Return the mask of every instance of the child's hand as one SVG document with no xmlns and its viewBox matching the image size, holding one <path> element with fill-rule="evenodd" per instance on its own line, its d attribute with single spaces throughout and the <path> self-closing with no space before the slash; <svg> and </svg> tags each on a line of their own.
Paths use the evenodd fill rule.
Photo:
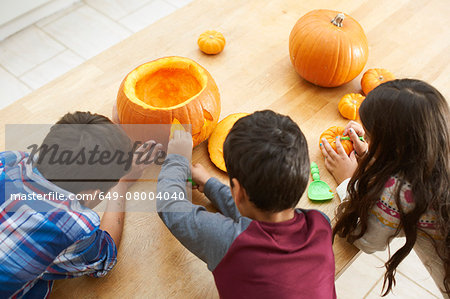
<svg viewBox="0 0 450 299">
<path fill-rule="evenodd" d="M 193 143 L 192 139 L 192 135 L 188 132 L 183 131 L 179 130 L 175 130 L 173 134 L 173 138 L 169 141 L 167 154 L 177 154 L 185 157 L 189 160 L 191 160 Z"/>
<path fill-rule="evenodd" d="M 350 178 L 353 174 L 357 167 L 357 163 L 354 151 L 351 153 L 349 157 L 345 151 L 340 141 L 339 135 L 336 139 L 336 146 L 337 152 L 334 150 L 325 138 L 322 139 L 321 148 L 322 153 L 325 158 L 325 165 L 328 170 L 333 176 L 338 184 L 342 183 L 345 179 Z"/>
<path fill-rule="evenodd" d="M 162 148 L 162 144 L 155 144 L 157 143 L 151 139 L 140 146 L 135 152 L 133 156 L 133 160 L 130 171 L 125 176 L 121 178 L 121 182 L 126 183 L 128 187 L 137 181 L 141 176 L 145 169 L 153 163 L 141 163 L 147 161 L 153 161 L 158 153 Z M 147 156 L 150 152 L 150 156 L 148 159 Z M 139 160 L 138 164 L 136 162 Z"/>
<path fill-rule="evenodd" d="M 192 178 L 195 183 L 196 183 L 196 187 L 199 191 L 203 193 L 204 189 L 204 186 L 206 183 L 211 177 L 211 176 L 207 171 L 201 164 L 197 163 L 191 167 Z"/>
<path fill-rule="evenodd" d="M 348 135 L 348 132 L 352 127 L 356 133 L 360 136 L 364 136 L 365 132 L 363 127 L 362 126 L 362 125 L 357 122 L 353 121 L 349 121 L 349 122 L 344 129 L 343 134 L 344 135 Z"/>
<path fill-rule="evenodd" d="M 362 141 L 358 138 L 361 136 L 365 137 L 365 132 L 362 126 L 358 123 L 354 121 L 350 121 L 345 128 L 343 134 L 349 136 L 353 144 L 353 146 L 357 156 L 362 157 L 367 152 L 368 146 L 367 142 Z"/>
</svg>

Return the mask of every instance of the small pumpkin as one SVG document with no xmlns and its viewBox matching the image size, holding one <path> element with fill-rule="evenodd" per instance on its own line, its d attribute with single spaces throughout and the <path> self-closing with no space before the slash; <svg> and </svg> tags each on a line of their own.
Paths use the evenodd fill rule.
<svg viewBox="0 0 450 299">
<path fill-rule="evenodd" d="M 208 150 L 210 157 L 211 161 L 220 169 L 226 173 L 226 168 L 224 159 L 223 154 L 223 145 L 228 134 L 231 129 L 237 120 L 243 117 L 248 115 L 248 113 L 235 113 L 228 116 L 218 123 L 218 124 L 211 135 L 208 142 Z"/>
<path fill-rule="evenodd" d="M 336 126 L 332 126 L 326 130 L 322 133 L 319 140 L 319 144 L 322 143 L 322 138 L 325 138 L 330 144 L 335 151 L 336 151 L 336 141 L 335 141 L 337 136 L 343 136 L 344 127 Z M 351 141 L 349 140 L 341 140 L 341 143 L 344 149 L 348 156 L 353 150 L 353 145 Z"/>
<path fill-rule="evenodd" d="M 355 78 L 363 69 L 368 59 L 368 43 L 363 29 L 357 21 L 348 15 L 331 10 L 320 9 L 311 11 L 300 18 L 294 26 L 290 34 L 289 41 L 289 46 L 290 58 L 293 65 L 298 74 L 306 80 L 316 85 L 324 87 L 334 87 L 339 86 L 348 82 Z"/>
<path fill-rule="evenodd" d="M 129 73 L 122 82 L 117 97 L 117 111 L 118 119 L 121 124 L 173 124 L 175 119 L 179 123 L 191 125 L 193 144 L 197 145 L 209 137 L 218 122 L 221 107 L 219 91 L 215 82 L 207 70 L 191 59 L 175 56 L 162 58 L 143 64 Z M 123 126 L 126 132 L 134 139 L 141 140 L 142 132 L 133 131 L 132 126 Z M 148 132 L 154 134 L 146 137 L 154 138 L 157 132 Z M 169 135 L 168 129 L 165 135 L 166 140 Z"/>
<path fill-rule="evenodd" d="M 375 69 L 370 69 L 365 72 L 361 80 L 361 86 L 364 93 L 366 95 L 375 88 L 381 84 L 385 82 L 390 81 L 395 79 L 395 76 L 389 71 L 385 69 L 377 68 L 373 68 Z"/>
<path fill-rule="evenodd" d="M 207 54 L 217 54 L 221 52 L 224 48 L 226 43 L 224 36 L 220 32 L 213 30 L 207 30 L 199 36 L 197 43 L 201 51 Z"/>
<path fill-rule="evenodd" d="M 350 93 L 345 95 L 341 98 L 341 99 L 338 105 L 338 109 L 341 114 L 343 117 L 351 120 L 355 120 L 359 118 L 359 108 L 361 104 L 365 98 L 363 95 L 354 93 Z"/>
</svg>

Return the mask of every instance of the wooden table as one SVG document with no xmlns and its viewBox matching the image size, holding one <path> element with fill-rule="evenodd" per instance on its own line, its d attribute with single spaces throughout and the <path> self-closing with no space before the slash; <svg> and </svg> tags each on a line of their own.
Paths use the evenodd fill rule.
<svg viewBox="0 0 450 299">
<path fill-rule="evenodd" d="M 448 98 L 450 89 L 448 82 L 450 70 L 450 27 L 448 23 L 450 8 L 448 1 L 409 0 L 348 0 L 344 1 L 330 0 L 299 1 L 295 0 L 272 1 L 252 0 L 198 0 L 125 40 L 29 95 L 0 111 L 1 124 L 22 123 L 52 123 L 68 111 L 92 111 L 110 116 L 120 82 L 130 70 L 143 63 L 163 56 L 178 55 L 192 58 L 205 67 L 215 79 L 221 92 L 222 104 L 221 119 L 232 112 L 251 112 L 262 109 L 271 109 L 290 116 L 298 123 L 308 139 L 311 160 L 318 163 L 323 179 L 335 187 L 334 180 L 325 169 L 318 147 L 318 137 L 322 131 L 332 125 L 343 125 L 347 122 L 339 116 L 336 103 L 346 93 L 360 91 L 360 76 L 342 87 L 329 89 L 314 86 L 301 79 L 295 72 L 289 60 L 288 39 L 290 31 L 298 18 L 312 9 L 327 8 L 346 12 L 360 22 L 368 37 L 370 53 L 366 68 L 381 67 L 389 69 L 399 77 L 413 77 L 423 79 L 434 85 Z M 217 294 L 212 277 L 205 264 L 187 251 L 174 239 L 155 213 L 128 213 L 117 265 L 104 279 L 81 278 L 56 282 L 53 297 L 75 298 L 86 297 L 215 298 Z M 208 56 L 201 53 L 196 46 L 197 36 L 206 29 L 217 29 L 224 33 L 228 43 L 224 52 L 216 56 Z M 358 252 L 354 247 L 338 239 L 334 246 L 337 276 L 343 271 Z M 213 174 L 226 182 L 226 176 L 214 167 L 209 160 L 205 142 L 194 150 L 193 161 L 205 164 Z M 339 199 L 323 204 L 312 204 L 304 195 L 298 206 L 321 209 L 332 218 Z M 193 200 L 213 209 L 204 197 L 195 192 Z M 155 185 L 135 185 L 135 190 L 153 190 Z M 4 126 L 0 127 L 0 147 L 4 149 Z"/>
</svg>

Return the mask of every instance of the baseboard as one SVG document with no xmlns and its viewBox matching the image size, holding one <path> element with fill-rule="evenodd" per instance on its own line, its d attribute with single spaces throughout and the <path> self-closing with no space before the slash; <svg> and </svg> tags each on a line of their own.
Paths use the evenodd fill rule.
<svg viewBox="0 0 450 299">
<path fill-rule="evenodd" d="M 40 6 L 0 26 L 0 41 L 15 33 L 32 24 L 50 15 L 68 7 L 73 4 L 81 0 L 53 0 Z"/>
</svg>

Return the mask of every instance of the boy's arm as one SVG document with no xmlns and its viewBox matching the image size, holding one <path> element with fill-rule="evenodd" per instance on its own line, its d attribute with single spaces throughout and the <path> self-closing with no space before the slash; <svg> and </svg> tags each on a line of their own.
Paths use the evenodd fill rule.
<svg viewBox="0 0 450 299">
<path fill-rule="evenodd" d="M 154 159 L 157 153 L 161 148 L 162 146 L 151 139 L 137 149 L 133 158 L 133 163 L 130 172 L 119 180 L 118 184 L 117 184 L 109 190 L 109 194 L 119 194 L 114 200 L 109 200 L 106 210 L 103 215 L 100 225 L 100 229 L 107 231 L 115 243 L 117 247 L 119 247 L 124 225 L 125 211 L 125 205 L 126 193 L 129 187 L 135 183 L 139 179 L 143 172 L 149 165 L 145 163 L 136 163 L 137 155 L 139 153 L 145 154 L 151 151 L 151 159 Z"/>
<path fill-rule="evenodd" d="M 110 194 L 117 193 L 118 195 L 115 200 L 108 201 L 106 209 L 101 220 L 99 228 L 90 236 L 76 242 L 63 251 L 47 269 L 42 278 L 49 280 L 81 276 L 86 274 L 95 277 L 101 277 L 107 274 L 114 266 L 117 260 L 117 248 L 119 247 L 123 229 L 125 214 L 125 196 L 128 189 L 133 183 L 137 181 L 148 164 L 143 163 L 139 164 L 135 163 L 138 156 L 134 155 L 133 162 L 130 172 L 119 180 L 118 184 L 109 190 Z M 162 146 L 152 141 L 148 141 L 136 150 L 135 154 L 141 152 L 144 154 L 153 149 L 151 160 Z"/>
<path fill-rule="evenodd" d="M 114 267 L 117 261 L 117 250 L 119 246 L 123 230 L 123 226 L 125 215 L 125 194 L 128 189 L 130 183 L 120 179 L 119 183 L 108 191 L 112 193 L 117 192 L 119 195 L 116 200 L 112 200 L 108 201 L 106 209 L 101 219 L 100 225 L 93 235 L 85 239 L 77 241 L 62 252 L 46 270 L 42 278 L 46 280 L 51 280 L 78 277 L 84 275 L 88 275 L 94 277 L 103 277 Z"/>
<path fill-rule="evenodd" d="M 71 245 L 61 253 L 58 256 L 46 270 L 41 278 L 45 280 L 65 279 L 87 275 L 94 277 L 103 277 L 114 267 L 117 261 L 117 249 L 113 240 L 109 234 L 105 231 L 99 229 L 90 236 Z"/>
<path fill-rule="evenodd" d="M 204 193 L 217 209 L 219 209 L 224 216 L 230 217 L 236 221 L 238 221 L 241 216 L 239 211 L 236 206 L 231 193 L 230 187 L 226 185 L 221 183 L 218 179 L 214 178 L 210 178 L 206 183 L 204 187 Z"/>
<path fill-rule="evenodd" d="M 189 162 L 185 157 L 179 155 L 169 154 L 164 163 L 158 179 L 157 192 L 162 194 L 167 193 L 169 198 L 168 200 L 157 200 L 157 205 L 158 213 L 162 220 L 173 234 L 188 250 L 207 263 L 209 269 L 213 271 L 224 256 L 236 237 L 247 228 L 251 221 L 249 218 L 241 217 L 237 222 L 230 218 L 218 213 L 209 213 L 204 207 L 193 204 L 187 200 L 186 183 L 189 176 L 189 171 L 190 167 Z M 180 194 L 184 194 L 184 200 L 174 198 L 180 198 Z"/>
<path fill-rule="evenodd" d="M 109 191 L 111 194 L 115 192 L 119 195 L 116 200 L 112 201 L 113 200 L 108 201 L 106 209 L 102 217 L 100 225 L 100 229 L 101 229 L 109 233 L 109 234 L 114 241 L 117 247 L 119 247 L 123 229 L 125 214 L 125 203 L 126 193 L 128 189 L 127 183 L 123 181 L 118 181 L 120 182 Z"/>
<path fill-rule="evenodd" d="M 230 188 L 227 185 L 223 184 L 217 179 L 212 177 L 208 172 L 202 165 L 197 163 L 191 167 L 192 178 L 195 182 L 199 191 L 204 193 L 217 209 L 218 208 L 225 216 L 233 218 L 236 222 L 241 217 L 240 213 L 237 208 L 233 199 Z"/>
</svg>

